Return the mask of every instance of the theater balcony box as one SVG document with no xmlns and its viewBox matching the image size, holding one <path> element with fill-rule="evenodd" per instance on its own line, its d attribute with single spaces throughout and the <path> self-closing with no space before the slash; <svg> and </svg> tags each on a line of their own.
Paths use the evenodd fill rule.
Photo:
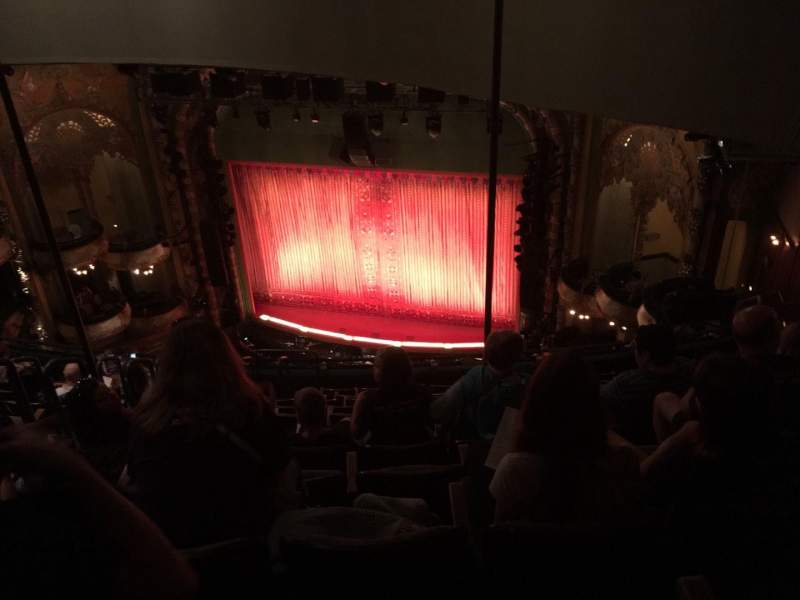
<svg viewBox="0 0 800 600">
<path fill-rule="evenodd" d="M 174 322 L 188 314 L 187 306 L 178 298 L 157 298 L 152 300 L 144 301 L 133 300 L 132 315 L 128 333 L 133 336 L 144 336 L 167 330 Z"/>
<path fill-rule="evenodd" d="M 13 254 L 13 250 L 10 241 L 7 237 L 3 236 L 0 239 L 0 266 L 4 265 L 12 258 Z"/>
<path fill-rule="evenodd" d="M 132 311 L 130 306 L 126 301 L 122 301 L 102 312 L 91 316 L 84 316 L 84 324 L 88 338 L 91 343 L 102 343 L 112 339 L 124 333 L 131 323 Z M 73 342 L 78 342 L 77 331 L 71 319 L 61 317 L 57 321 L 58 332 L 67 340 Z"/>
<path fill-rule="evenodd" d="M 87 230 L 76 236 L 65 231 L 56 231 L 56 237 L 57 245 L 61 253 L 62 259 L 67 270 L 98 262 L 108 251 L 108 242 L 105 236 L 103 227 L 98 221 L 90 220 Z M 36 241 L 31 244 L 38 263 L 43 266 L 54 267 L 48 244 L 40 241 Z"/>
<path fill-rule="evenodd" d="M 132 271 L 136 269 L 144 269 L 152 265 L 156 265 L 165 261 L 170 256 L 170 247 L 160 241 L 151 241 L 136 245 L 113 242 L 109 244 L 108 251 L 103 260 L 110 268 L 119 271 Z"/>
<path fill-rule="evenodd" d="M 637 323 L 637 313 L 642 301 L 642 280 L 641 276 L 632 263 L 623 263 L 611 267 L 598 277 L 598 284 L 595 293 L 595 300 L 599 308 L 606 317 L 620 324 L 633 325 Z"/>
</svg>

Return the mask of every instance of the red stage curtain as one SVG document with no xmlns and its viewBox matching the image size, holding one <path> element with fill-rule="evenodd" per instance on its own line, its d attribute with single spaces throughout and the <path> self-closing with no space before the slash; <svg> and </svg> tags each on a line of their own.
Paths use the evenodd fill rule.
<svg viewBox="0 0 800 600">
<path fill-rule="evenodd" d="M 229 172 L 236 205 L 241 242 L 254 300 L 393 316 L 398 315 L 475 324 L 483 321 L 484 297 L 487 184 L 486 176 L 402 171 L 341 169 L 274 164 L 231 162 Z M 493 315 L 497 327 L 517 327 L 519 276 L 514 263 L 515 206 L 520 199 L 520 177 L 501 177 L 498 183 Z"/>
</svg>

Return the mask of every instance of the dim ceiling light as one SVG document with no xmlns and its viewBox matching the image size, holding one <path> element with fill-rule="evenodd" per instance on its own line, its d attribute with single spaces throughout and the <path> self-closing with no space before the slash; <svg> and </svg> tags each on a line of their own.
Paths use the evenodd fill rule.
<svg viewBox="0 0 800 600">
<path fill-rule="evenodd" d="M 301 121 L 301 117 L 298 109 L 296 108 L 295 108 L 292 116 L 292 120 L 294 123 L 298 123 Z"/>
<path fill-rule="evenodd" d="M 319 124 L 320 122 L 320 117 L 317 111 L 315 110 L 311 113 L 310 119 L 313 124 Z"/>
<path fill-rule="evenodd" d="M 406 110 L 403 110 L 400 120 L 400 124 L 404 126 L 408 125 L 409 121 Z"/>
</svg>

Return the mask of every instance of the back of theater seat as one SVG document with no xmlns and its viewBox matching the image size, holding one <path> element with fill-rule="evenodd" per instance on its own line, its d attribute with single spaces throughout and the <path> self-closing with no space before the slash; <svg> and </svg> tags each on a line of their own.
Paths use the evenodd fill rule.
<svg viewBox="0 0 800 600">
<path fill-rule="evenodd" d="M 434 589 L 463 590 L 475 576 L 475 561 L 468 544 L 467 534 L 463 529 L 444 526 L 425 528 L 418 531 L 385 538 L 364 540 L 320 537 L 285 537 L 280 541 L 281 554 L 287 565 L 290 578 L 301 577 L 297 585 L 308 586 L 320 581 L 328 589 L 341 585 L 341 589 L 359 595 L 381 597 L 398 597 L 412 587 L 421 597 L 425 597 Z M 315 574 L 313 578 L 306 577 L 311 573 Z"/>
<path fill-rule="evenodd" d="M 205 546 L 183 549 L 181 553 L 198 575 L 199 585 L 199 598 L 251 597 L 265 597 L 271 585 L 270 570 L 270 555 L 268 545 L 255 539 L 240 538 Z"/>
<path fill-rule="evenodd" d="M 586 524 L 555 524 L 514 522 L 495 525 L 486 530 L 482 545 L 482 551 L 489 578 L 505 589 L 527 589 L 537 596 L 544 598 L 672 598 L 674 594 L 674 576 L 664 568 L 662 539 L 655 528 L 634 524 L 617 526 Z"/>
<path fill-rule="evenodd" d="M 460 462 L 457 456 L 453 455 L 451 449 L 434 439 L 433 441 L 408 445 L 370 445 L 358 450 L 358 466 L 360 470 L 377 469 L 388 467 L 407 465 L 425 465 L 436 464 L 440 465 Z"/>
<path fill-rule="evenodd" d="M 450 502 L 450 483 L 459 481 L 465 476 L 463 466 L 459 464 L 445 465 L 425 464 L 398 466 L 362 471 L 358 474 L 358 492 L 401 498 L 420 498 L 426 501 L 431 511 L 448 523 L 452 520 L 452 512 Z"/>
<path fill-rule="evenodd" d="M 346 462 L 346 458 L 347 452 L 351 451 L 352 447 L 345 445 L 328 446 L 296 445 L 292 447 L 292 453 L 297 460 L 300 467 L 305 470 L 323 470 L 328 469 L 345 471 L 347 467 Z"/>
</svg>

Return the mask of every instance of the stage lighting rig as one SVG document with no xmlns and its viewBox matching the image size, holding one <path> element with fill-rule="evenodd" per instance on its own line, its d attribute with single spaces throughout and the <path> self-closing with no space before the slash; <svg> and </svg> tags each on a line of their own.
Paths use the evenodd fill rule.
<svg viewBox="0 0 800 600">
<path fill-rule="evenodd" d="M 383 133 L 384 129 L 384 125 L 383 114 L 379 112 L 368 115 L 368 127 L 370 131 L 373 136 L 380 137 Z"/>
<path fill-rule="evenodd" d="M 435 140 L 440 138 L 442 130 L 442 116 L 438 113 L 430 113 L 426 118 L 426 129 L 427 133 L 430 138 Z"/>
<path fill-rule="evenodd" d="M 271 119 L 270 112 L 268 108 L 259 108 L 261 109 L 256 109 L 254 113 L 258 126 L 267 131 L 271 131 Z"/>
</svg>

